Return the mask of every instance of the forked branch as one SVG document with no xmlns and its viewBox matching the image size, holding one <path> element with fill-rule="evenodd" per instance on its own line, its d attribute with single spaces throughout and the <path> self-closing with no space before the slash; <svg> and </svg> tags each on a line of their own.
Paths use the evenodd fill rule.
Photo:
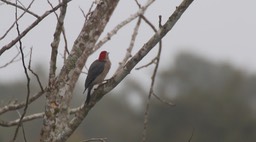
<svg viewBox="0 0 256 142">
<path fill-rule="evenodd" d="M 65 4 L 65 2 L 64 4 L 63 2 L 59 4 L 52 9 L 48 11 L 46 11 L 43 15 L 38 18 L 29 26 L 23 31 L 19 34 L 21 35 L 19 35 L 10 42 L 2 47 L 0 50 L 0 56 L 7 50 L 8 50 L 14 46 L 12 45 L 14 45 L 21 39 L 30 31 L 39 24 L 42 20 L 55 11 Z M 71 1 L 72 0 L 67 0 L 67 3 Z"/>
<path fill-rule="evenodd" d="M 109 92 L 119 84 L 130 72 L 137 64 L 139 62 L 145 57 L 150 50 L 154 48 L 157 43 L 168 33 L 179 19 L 181 16 L 193 1 L 194 0 L 184 0 L 180 5 L 169 18 L 167 21 L 148 41 L 125 65 L 122 69 L 104 84 L 100 86 L 96 89 L 92 95 L 93 96 L 91 100 L 92 100 L 88 105 L 84 106 L 81 110 L 76 113 L 76 117 L 73 118 L 69 123 L 68 127 L 66 127 L 64 131 L 64 135 L 67 133 L 72 133 L 73 131 L 81 122 L 86 116 L 90 110 L 105 94 Z"/>
</svg>

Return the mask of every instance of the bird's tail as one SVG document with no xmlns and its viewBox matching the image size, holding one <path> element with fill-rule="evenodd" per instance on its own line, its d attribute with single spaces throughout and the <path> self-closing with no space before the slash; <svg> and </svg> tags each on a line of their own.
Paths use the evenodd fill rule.
<svg viewBox="0 0 256 142">
<path fill-rule="evenodd" d="M 85 103 L 85 104 L 89 104 L 90 100 L 90 96 L 92 87 L 89 87 L 88 90 L 87 97 Z M 85 92 L 85 91 L 84 90 L 84 92 Z"/>
</svg>

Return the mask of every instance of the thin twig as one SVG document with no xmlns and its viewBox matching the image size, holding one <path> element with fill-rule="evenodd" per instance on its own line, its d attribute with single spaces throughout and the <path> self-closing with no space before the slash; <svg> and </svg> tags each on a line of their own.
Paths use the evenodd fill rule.
<svg viewBox="0 0 256 142">
<path fill-rule="evenodd" d="M 193 128 L 192 133 L 188 141 L 188 142 L 192 142 L 191 141 L 193 137 L 195 128 Z"/>
<path fill-rule="evenodd" d="M 1 40 L 6 37 L 6 36 L 11 30 L 15 25 L 16 21 L 16 20 L 20 20 L 26 13 L 28 11 L 24 11 L 13 23 L 7 30 L 3 35 L 3 36 L 0 37 L 0 41 Z M 34 1 L 35 0 L 32 0 L 26 9 L 29 10 L 32 5 Z"/>
<path fill-rule="evenodd" d="M 158 60 L 156 56 L 155 58 L 154 58 L 148 63 L 139 67 L 135 68 L 135 70 L 139 70 L 143 68 L 145 68 L 153 64 L 156 64 L 157 60 Z"/>
<path fill-rule="evenodd" d="M 165 100 L 161 98 L 154 93 L 153 92 L 153 96 L 161 102 L 168 105 L 172 107 L 176 105 L 176 104 L 173 103 Z"/>
<path fill-rule="evenodd" d="M 92 13 L 92 9 L 95 3 L 94 1 L 93 1 L 86 15 L 85 13 L 81 7 L 79 7 L 86 21 L 87 21 L 89 17 Z"/>
<path fill-rule="evenodd" d="M 79 8 L 82 13 L 84 18 L 86 19 L 86 15 L 83 9 L 79 6 Z"/>
<path fill-rule="evenodd" d="M 53 10 L 54 7 L 50 0 L 47 0 L 47 2 Z M 56 11 L 53 12 L 57 19 L 58 19 L 58 15 Z"/>
<path fill-rule="evenodd" d="M 155 33 L 157 30 L 151 22 L 143 15 L 139 16 L 152 28 Z M 140 67 L 137 67 L 136 70 L 137 70 L 147 67 L 152 64 L 156 63 L 157 59 L 158 60 L 156 56 L 155 58 L 151 60 L 152 61 L 147 64 Z M 161 28 L 162 27 L 161 22 L 162 20 L 160 15 L 159 18 L 159 27 Z"/>
<path fill-rule="evenodd" d="M 162 49 L 162 40 L 160 40 L 159 43 L 159 47 L 158 52 L 156 56 L 156 62 L 154 70 L 151 78 L 151 82 L 150 89 L 147 101 L 146 108 L 144 115 L 144 127 L 142 135 L 142 142 L 146 142 L 147 136 L 148 119 L 149 109 L 151 96 L 154 94 L 154 86 L 156 75 L 157 73 L 160 60 L 160 57 Z M 156 33 L 158 31 L 154 30 L 157 28 L 152 28 Z M 159 21 L 160 23 L 160 20 Z"/>
<path fill-rule="evenodd" d="M 30 51 L 30 55 L 28 68 L 31 73 L 36 77 L 37 81 L 42 92 L 44 91 L 44 90 L 39 77 L 31 68 L 31 64 L 32 54 L 32 49 L 34 48 L 31 48 Z"/>
<path fill-rule="evenodd" d="M 64 63 L 66 59 L 66 54 L 68 54 L 69 56 L 70 53 L 68 49 L 68 44 L 66 35 L 64 25 L 62 28 L 62 33 L 64 40 L 65 45 L 64 46 Z"/>
<path fill-rule="evenodd" d="M 141 8 L 141 4 L 136 0 L 135 1 L 139 8 Z"/>
<path fill-rule="evenodd" d="M 82 142 L 106 142 L 107 138 L 90 138 L 90 139 L 79 141 Z"/>
<path fill-rule="evenodd" d="M 4 68 L 11 64 L 15 62 L 17 62 L 21 59 L 17 59 L 16 61 L 16 58 L 20 55 L 20 51 L 18 51 L 16 55 L 8 62 L 1 66 L 0 65 L 0 69 L 3 68 Z"/>
<path fill-rule="evenodd" d="M 64 3 L 63 2 L 59 4 L 52 9 L 48 11 L 47 11 L 41 16 L 37 19 L 29 26 L 22 32 L 21 32 L 19 36 L 18 36 L 9 43 L 1 48 L 0 51 L 0 56 L 7 50 L 11 48 L 12 47 L 30 31 L 39 23 L 50 14 L 58 9 L 66 3 Z M 67 0 L 67 3 L 71 1 L 72 0 Z"/>
<path fill-rule="evenodd" d="M 141 24 L 141 18 L 139 18 L 133 32 L 129 47 L 128 46 L 126 54 L 123 60 L 121 60 L 123 61 L 119 63 L 119 66 L 117 70 L 116 69 L 116 73 L 122 68 L 130 57 L 132 57 L 132 54 L 131 53 L 134 46 L 135 41 L 138 34 L 138 31 Z"/>
<path fill-rule="evenodd" d="M 25 131 L 23 123 L 21 124 L 23 136 L 24 141 L 27 142 Z M 21 115 L 19 111 L 17 110 L 16 111 L 18 114 L 20 118 L 21 116 Z"/>
<path fill-rule="evenodd" d="M 146 21 L 146 25 L 147 24 L 152 28 L 155 33 L 157 30 L 153 24 L 143 15 L 139 16 L 144 20 L 145 23 Z"/>
<path fill-rule="evenodd" d="M 157 99 L 161 102 L 170 106 L 174 106 L 177 105 L 173 103 L 160 98 L 161 97 L 157 96 L 154 92 L 153 95 L 154 97 L 155 95 L 156 99 Z M 155 27 L 151 24 L 152 23 L 148 21 L 146 17 L 142 16 L 145 18 L 143 18 L 145 21 L 147 23 L 151 26 L 154 31 L 156 31 Z M 163 27 L 162 26 L 162 23 L 161 25 L 162 21 L 162 17 L 163 16 L 159 15 L 159 28 Z M 154 59 L 159 60 L 160 57 L 157 57 Z M 162 44 L 160 40 L 160 43 L 158 44 Z M 160 49 L 160 45 L 159 46 Z"/>
<path fill-rule="evenodd" d="M 129 23 L 139 16 L 143 14 L 144 14 L 144 13 L 146 10 L 155 0 L 148 0 L 145 5 L 141 7 L 138 11 L 130 16 L 130 17 L 123 21 L 119 24 L 111 31 L 108 34 L 107 32 L 107 36 L 106 36 L 102 39 L 94 46 L 93 51 L 95 51 L 101 47 L 103 45 L 109 40 L 110 40 L 112 36 L 116 34 L 119 30 L 127 24 Z"/>
<path fill-rule="evenodd" d="M 24 55 L 22 47 L 22 43 L 20 39 L 19 40 L 19 46 L 22 58 L 22 63 L 25 75 L 27 79 L 27 90 L 26 101 L 24 109 L 19 121 L 18 125 L 15 131 L 14 136 L 12 140 L 14 141 L 16 140 L 19 129 L 19 128 L 22 124 L 22 120 L 26 113 L 28 106 L 29 99 L 30 95 L 30 77 L 29 77 L 25 63 Z M 20 36 L 20 32 L 19 25 L 17 19 L 18 17 L 17 8 L 16 6 L 15 13 L 15 17 L 17 22 L 16 23 L 16 28 L 18 35 L 19 36 Z M 17 4 L 17 0 L 16 0 L 16 4 Z"/>
<path fill-rule="evenodd" d="M 162 28 L 162 17 L 163 16 L 159 15 L 159 28 Z"/>
<path fill-rule="evenodd" d="M 28 13 L 37 18 L 40 18 L 40 16 L 31 11 L 27 8 L 24 8 L 24 5 L 23 7 L 17 4 L 18 3 L 13 3 L 9 1 L 11 0 L 0 0 L 3 2 L 9 5 L 14 6 L 14 7 L 22 10 L 27 13 Z M 31 1 L 33 2 L 35 0 Z"/>
</svg>

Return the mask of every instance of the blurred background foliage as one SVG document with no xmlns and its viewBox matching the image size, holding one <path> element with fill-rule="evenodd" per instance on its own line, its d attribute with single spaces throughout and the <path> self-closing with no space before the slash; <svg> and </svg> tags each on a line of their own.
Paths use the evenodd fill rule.
<svg viewBox="0 0 256 142">
<path fill-rule="evenodd" d="M 256 107 L 255 103 L 256 97 L 256 78 L 255 74 L 249 74 L 226 63 L 214 63 L 192 54 L 183 52 L 179 54 L 176 58 L 175 62 L 164 70 L 159 70 L 155 90 L 156 94 L 162 98 L 169 101 L 174 102 L 177 106 L 171 107 L 152 97 L 149 112 L 148 142 L 165 141 L 186 142 L 193 135 L 191 142 L 256 142 Z M 127 79 L 121 83 L 126 85 L 118 90 L 112 91 L 110 97 L 104 97 L 90 112 L 84 121 L 79 127 L 68 141 L 75 142 L 90 138 L 106 138 L 110 142 L 125 142 L 140 141 L 142 136 L 144 114 L 148 89 L 144 86 L 134 79 Z M 0 106 L 2 106 L 12 99 L 25 100 L 26 89 L 22 81 L 13 83 L 0 82 L 1 98 Z M 42 119 L 24 123 L 28 141 L 38 141 L 39 136 L 42 123 Z M 0 141 L 9 141 L 13 135 L 15 127 L 6 128 L 0 126 Z M 44 97 L 30 105 L 28 114 L 44 110 Z M 0 116 L 0 120 L 12 120 L 18 117 L 17 112 L 11 112 Z M 84 96 L 75 95 L 73 105 L 77 106 L 83 102 Z M 36 70 L 44 80 L 42 81 L 46 84 L 47 75 L 42 71 L 42 67 L 38 65 Z M 32 84 L 32 92 L 37 92 L 39 89 L 36 82 Z M 19 141 L 23 141 L 21 135 Z M 83 90 L 81 87 L 76 90 Z M 82 91 L 74 92 L 78 94 Z"/>
</svg>

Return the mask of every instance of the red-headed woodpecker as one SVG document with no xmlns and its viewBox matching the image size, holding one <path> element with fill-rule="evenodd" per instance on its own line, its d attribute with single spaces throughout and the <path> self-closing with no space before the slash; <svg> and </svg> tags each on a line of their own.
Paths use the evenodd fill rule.
<svg viewBox="0 0 256 142">
<path fill-rule="evenodd" d="M 91 89 L 92 89 L 95 84 L 97 84 L 102 83 L 107 74 L 108 73 L 111 66 L 111 63 L 108 56 L 109 53 L 106 51 L 102 51 L 100 54 L 98 59 L 93 62 L 89 68 L 87 77 L 85 83 L 85 89 L 83 93 L 88 89 L 87 97 L 85 103 L 86 104 L 88 104 L 90 100 Z"/>
</svg>

